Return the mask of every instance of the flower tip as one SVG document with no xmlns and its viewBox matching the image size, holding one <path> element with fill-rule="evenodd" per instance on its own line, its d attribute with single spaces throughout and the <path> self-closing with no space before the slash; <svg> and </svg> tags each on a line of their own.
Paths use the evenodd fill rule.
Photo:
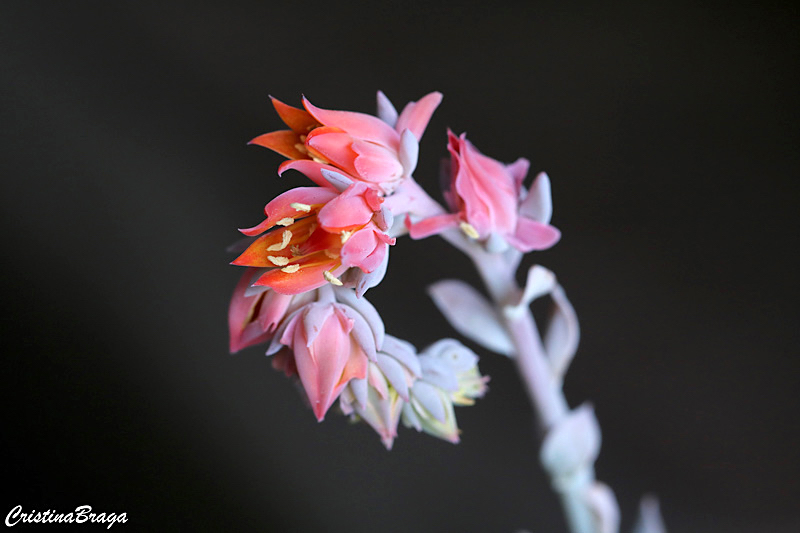
<svg viewBox="0 0 800 533">
<path fill-rule="evenodd" d="M 443 99 L 443 93 L 439 91 L 434 91 L 422 98 L 425 99 L 429 99 L 432 103 L 432 107 L 437 108 L 441 103 Z"/>
<path fill-rule="evenodd" d="M 393 446 L 394 436 L 382 436 L 381 440 L 387 451 L 391 451 Z"/>
</svg>

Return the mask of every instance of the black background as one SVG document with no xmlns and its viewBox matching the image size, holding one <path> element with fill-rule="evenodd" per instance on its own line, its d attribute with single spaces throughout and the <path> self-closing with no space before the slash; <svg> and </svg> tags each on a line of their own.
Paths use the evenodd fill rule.
<svg viewBox="0 0 800 533">
<path fill-rule="evenodd" d="M 778 3 L 746 7 L 646 2 L 561 7 L 561 3 L 458 4 L 260 2 L 231 5 L 145 2 L 3 2 L 0 12 L 3 359 L 7 362 L 3 400 L 5 513 L 12 508 L 69 510 L 86 503 L 101 511 L 127 512 L 131 530 L 420 531 L 564 531 L 562 515 L 538 463 L 531 411 L 509 361 L 485 353 L 480 368 L 492 377 L 490 393 L 473 408 L 458 410 L 463 442 L 457 447 L 405 429 L 389 453 L 370 429 L 333 415 L 318 425 L 290 381 L 273 371 L 259 348 L 227 356 L 226 302 L 239 274 L 224 249 L 276 193 L 305 182 L 298 176 L 276 179 L 279 156 L 244 143 L 281 125 L 266 95 L 296 104 L 304 92 L 317 106 L 373 112 L 375 91 L 382 88 L 398 106 L 436 89 L 446 95 L 423 140 L 416 178 L 434 193 L 438 159 L 445 155 L 445 127 L 467 132 L 482 151 L 504 161 L 524 155 L 553 179 L 555 223 L 564 234 L 558 247 L 529 259 L 555 270 L 580 315 L 583 338 L 565 386 L 571 405 L 593 401 L 605 435 L 597 473 L 616 490 L 628 531 L 641 493 L 658 493 L 670 531 L 786 532 L 798 529 L 798 238 L 798 20 L 796 8 Z M 424 285 L 442 277 L 476 278 L 462 258 L 437 239 L 396 245 L 386 281 L 369 293 L 392 333 L 421 346 L 453 333 L 425 295 Z"/>
</svg>

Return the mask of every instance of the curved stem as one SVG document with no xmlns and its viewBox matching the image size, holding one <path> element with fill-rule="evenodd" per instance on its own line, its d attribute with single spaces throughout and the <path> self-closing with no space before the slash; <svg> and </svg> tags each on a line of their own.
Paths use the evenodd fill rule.
<svg viewBox="0 0 800 533">
<path fill-rule="evenodd" d="M 540 431 L 543 436 L 569 413 L 569 407 L 562 390 L 560 380 L 556 379 L 550 368 L 536 324 L 529 308 L 507 312 L 509 299 L 520 291 L 513 274 L 517 267 L 497 261 L 496 255 L 479 252 L 470 254 L 494 301 L 496 310 L 506 326 L 515 348 L 515 363 L 536 414 Z M 555 489 L 559 493 L 570 530 L 574 533 L 595 533 L 591 512 L 582 494 L 595 480 L 593 468 L 588 465 L 583 472 L 577 473 L 575 479 L 581 480 L 578 484 L 562 488 L 553 480 Z M 507 284 L 502 287 L 501 280 Z"/>
<path fill-rule="evenodd" d="M 523 254 L 512 248 L 502 253 L 489 253 L 457 229 L 452 229 L 439 234 L 443 239 L 469 256 L 475 265 L 494 304 L 497 314 L 504 324 L 514 344 L 516 366 L 537 416 L 538 425 L 543 437 L 569 414 L 569 407 L 562 389 L 561 382 L 551 369 L 533 315 L 528 307 L 521 309 L 515 306 L 510 313 L 521 291 L 516 281 L 516 272 Z M 588 465 L 579 472 L 575 473 L 572 483 L 566 485 L 553 478 L 554 489 L 559 493 L 570 530 L 574 533 L 595 533 L 596 522 L 584 496 L 587 490 L 595 481 L 594 465 Z M 406 213 L 423 218 L 441 214 L 446 211 L 435 201 L 412 179 L 408 179 L 396 195 L 386 199 L 398 213 Z"/>
</svg>

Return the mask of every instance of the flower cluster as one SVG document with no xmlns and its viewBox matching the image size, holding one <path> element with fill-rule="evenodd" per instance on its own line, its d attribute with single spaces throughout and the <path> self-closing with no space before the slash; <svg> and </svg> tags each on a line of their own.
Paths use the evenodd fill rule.
<svg viewBox="0 0 800 533">
<path fill-rule="evenodd" d="M 530 266 L 524 286 L 517 286 L 518 270 L 524 253 L 547 249 L 558 242 L 561 232 L 550 224 L 553 212 L 549 177 L 542 172 L 526 187 L 529 162 L 523 157 L 508 165 L 481 153 L 465 136 L 448 131 L 449 160 L 443 162 L 443 206 L 431 198 L 412 176 L 418 163 L 419 142 L 443 96 L 435 91 L 397 111 L 385 95 L 378 92 L 378 116 L 318 108 L 304 98 L 299 109 L 272 98 L 272 105 L 288 128 L 263 134 L 250 141 L 287 157 L 277 174 L 295 169 L 309 179 L 313 185 L 291 189 L 265 204 L 263 222 L 241 231 L 251 240 L 233 264 L 247 268 L 235 289 L 229 308 L 230 351 L 265 343 L 274 368 L 298 379 L 315 417 L 321 422 L 337 401 L 342 413 L 375 429 L 387 449 L 392 449 L 399 423 L 456 444 L 461 438 L 453 407 L 471 405 L 486 392 L 488 378 L 479 374 L 477 355 L 454 339 L 441 339 L 419 352 L 412 344 L 387 334 L 380 314 L 363 296 L 368 289 L 379 284 L 387 273 L 390 248 L 405 234 L 416 240 L 437 234 L 472 260 L 486 286 L 485 294 L 460 279 L 441 280 L 427 288 L 435 304 L 457 332 L 487 350 L 514 358 L 535 409 L 543 437 L 539 460 L 562 499 L 572 531 L 617 531 L 620 513 L 612 489 L 595 479 L 593 466 L 601 445 L 601 430 L 590 403 L 571 410 L 560 388 L 579 343 L 578 318 L 554 273 L 539 265 Z M 550 301 L 550 314 L 542 329 L 537 326 L 530 304 L 542 297 Z M 656 508 L 651 504 L 643 508 L 643 528 L 662 529 Z"/>
<path fill-rule="evenodd" d="M 273 356 L 273 366 L 299 378 L 316 418 L 321 421 L 338 397 L 344 413 L 364 420 L 377 430 L 386 446 L 391 447 L 402 411 L 420 412 L 427 425 L 417 422 L 413 426 L 449 440 L 457 440 L 457 428 L 452 412 L 453 403 L 461 404 L 459 377 L 453 370 L 435 407 L 429 394 L 414 392 L 431 380 L 423 370 L 425 355 L 419 356 L 411 345 L 384 334 L 384 325 L 377 311 L 362 297 L 365 290 L 379 283 L 387 269 L 388 249 L 396 240 L 388 234 L 394 218 L 383 202 L 413 171 L 417 162 L 418 142 L 442 96 L 436 92 L 406 106 L 399 115 L 386 97 L 379 92 L 379 118 L 365 114 L 320 109 L 303 98 L 304 109 L 293 108 L 273 98 L 274 107 L 289 129 L 263 134 L 250 142 L 272 149 L 290 159 L 279 167 L 279 175 L 292 168 L 306 175 L 316 186 L 294 188 L 269 201 L 264 210 L 265 220 L 253 227 L 239 231 L 254 239 L 232 264 L 248 267 L 236 287 L 229 310 L 230 349 L 233 353 L 251 345 L 270 343 L 266 353 Z M 470 397 L 477 397 L 485 391 L 482 382 Z M 478 376 L 476 357 L 472 361 L 472 376 Z"/>
<path fill-rule="evenodd" d="M 481 154 L 462 136 L 449 133 L 449 185 L 444 193 L 449 205 L 449 213 L 426 196 L 411 176 L 417 165 L 420 139 L 443 96 L 433 92 L 397 111 L 385 95 L 378 92 L 378 116 L 318 108 L 304 98 L 302 110 L 272 99 L 272 104 L 288 129 L 263 134 L 250 141 L 289 158 L 278 168 L 278 175 L 292 169 L 305 175 L 314 185 L 291 189 L 265 204 L 263 222 L 240 231 L 252 240 L 232 264 L 247 267 L 234 292 L 229 311 L 230 352 L 265 343 L 274 367 L 299 378 L 315 417 L 321 421 L 338 399 L 343 414 L 366 421 L 380 436 L 387 449 L 393 445 L 399 423 L 455 443 L 460 439 L 453 406 L 470 405 L 485 392 L 487 379 L 477 371 L 477 355 L 453 339 L 444 339 L 419 352 L 409 343 L 386 334 L 381 316 L 362 295 L 381 281 L 386 273 L 390 247 L 407 231 L 413 239 L 450 231 L 463 232 L 480 247 L 495 254 L 510 246 L 523 251 L 548 248 L 558 240 L 559 232 L 550 225 L 549 182 L 541 175 L 528 192 L 522 185 L 529 164 L 524 159 L 507 166 Z"/>
</svg>

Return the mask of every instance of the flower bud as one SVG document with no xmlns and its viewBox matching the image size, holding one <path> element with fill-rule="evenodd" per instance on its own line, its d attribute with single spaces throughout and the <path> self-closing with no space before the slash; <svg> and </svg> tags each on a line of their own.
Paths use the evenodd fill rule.
<svg viewBox="0 0 800 533">
<path fill-rule="evenodd" d="M 459 431 L 453 409 L 454 405 L 470 405 L 474 403 L 474 399 L 482 396 L 486 390 L 487 377 L 481 376 L 477 368 L 478 357 L 470 350 L 457 341 L 450 339 L 444 339 L 428 347 L 419 357 L 422 374 L 411 389 L 408 402 L 403 406 L 402 420 L 405 425 L 454 443 L 459 443 Z"/>
<path fill-rule="evenodd" d="M 377 340 L 383 336 L 383 325 L 374 309 L 362 298 L 360 303 L 363 313 L 349 305 L 337 302 L 332 288 L 326 286 L 318 290 L 318 300 L 304 305 L 285 320 L 276 333 L 268 350 L 267 355 L 278 354 L 277 366 L 288 373 L 296 370 L 317 419 L 321 421 L 330 407 L 348 383 L 354 379 L 364 379 L 367 375 L 369 361 L 377 361 Z M 278 353 L 283 347 L 291 348 L 294 366 L 286 359 L 286 352 Z"/>
<path fill-rule="evenodd" d="M 355 419 L 360 418 L 367 422 L 380 436 L 387 449 L 391 449 L 404 402 L 408 400 L 410 387 L 421 374 L 421 367 L 414 347 L 405 341 L 386 335 L 382 349 L 377 354 L 377 362 L 369 364 L 368 379 L 353 379 L 342 392 L 340 403 L 343 412 Z"/>
</svg>

